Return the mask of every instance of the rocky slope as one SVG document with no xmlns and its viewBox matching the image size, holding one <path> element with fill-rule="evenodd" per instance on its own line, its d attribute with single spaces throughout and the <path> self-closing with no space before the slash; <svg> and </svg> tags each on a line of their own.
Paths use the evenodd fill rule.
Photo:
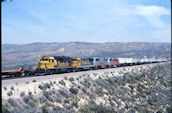
<svg viewBox="0 0 172 113">
<path fill-rule="evenodd" d="M 2 87 L 2 108 L 3 112 L 21 113 L 69 113 L 73 112 L 80 113 L 114 113 L 116 112 L 123 113 L 127 112 L 132 113 L 138 112 L 142 113 L 147 112 L 162 112 L 170 113 L 172 109 L 171 104 L 172 99 L 171 96 L 171 67 L 170 63 L 164 63 L 162 64 L 154 64 L 146 66 L 142 66 L 139 68 L 130 68 L 117 71 L 98 73 L 88 74 L 86 73 L 77 77 L 65 78 L 59 81 L 37 82 L 36 80 L 31 83 L 27 83 L 23 85 L 18 85 L 7 87 Z"/>
<path fill-rule="evenodd" d="M 126 43 L 118 42 L 96 43 L 76 42 L 67 42 L 65 43 L 41 43 L 25 44 L 21 45 L 7 44 L 2 45 L 2 68 L 3 70 L 12 69 L 17 69 L 21 66 L 28 67 L 34 67 L 37 63 L 39 60 L 39 58 L 45 55 L 59 56 L 64 55 L 68 56 L 85 57 L 95 57 L 93 56 L 100 57 L 143 57 L 145 56 L 150 57 L 154 56 L 157 57 L 164 56 L 170 58 L 171 43 L 156 43 L 136 42 L 130 42 Z"/>
</svg>

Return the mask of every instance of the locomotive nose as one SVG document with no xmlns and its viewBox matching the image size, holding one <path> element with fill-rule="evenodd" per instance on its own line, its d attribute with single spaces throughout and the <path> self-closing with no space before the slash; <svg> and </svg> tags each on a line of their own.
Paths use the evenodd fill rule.
<svg viewBox="0 0 172 113">
<path fill-rule="evenodd" d="M 38 68 L 45 68 L 46 67 L 46 63 L 42 61 L 41 60 L 38 64 Z"/>
</svg>

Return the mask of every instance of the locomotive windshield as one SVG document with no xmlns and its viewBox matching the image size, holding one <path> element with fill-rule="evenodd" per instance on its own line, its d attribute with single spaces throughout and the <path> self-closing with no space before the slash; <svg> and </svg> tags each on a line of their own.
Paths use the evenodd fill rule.
<svg viewBox="0 0 172 113">
<path fill-rule="evenodd" d="M 48 59 L 41 59 L 41 61 L 48 61 Z"/>
</svg>

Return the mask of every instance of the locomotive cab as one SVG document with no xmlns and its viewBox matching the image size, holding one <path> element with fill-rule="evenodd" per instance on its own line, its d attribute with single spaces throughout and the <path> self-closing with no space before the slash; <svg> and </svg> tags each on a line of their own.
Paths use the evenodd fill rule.
<svg viewBox="0 0 172 113">
<path fill-rule="evenodd" d="M 46 56 L 42 56 L 44 57 L 41 57 L 37 67 L 39 68 L 37 69 L 53 69 L 55 65 L 56 64 L 57 64 L 56 60 L 52 57 Z"/>
</svg>

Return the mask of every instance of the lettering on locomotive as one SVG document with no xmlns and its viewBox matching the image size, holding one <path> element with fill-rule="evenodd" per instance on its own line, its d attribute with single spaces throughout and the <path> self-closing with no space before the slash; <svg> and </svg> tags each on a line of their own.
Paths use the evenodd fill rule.
<svg viewBox="0 0 172 113">
<path fill-rule="evenodd" d="M 66 60 L 66 62 L 62 62 L 58 61 L 58 66 L 69 66 L 69 64 Z"/>
<path fill-rule="evenodd" d="M 82 59 L 81 64 L 90 64 L 90 61 L 89 60 L 83 61 Z"/>
</svg>

